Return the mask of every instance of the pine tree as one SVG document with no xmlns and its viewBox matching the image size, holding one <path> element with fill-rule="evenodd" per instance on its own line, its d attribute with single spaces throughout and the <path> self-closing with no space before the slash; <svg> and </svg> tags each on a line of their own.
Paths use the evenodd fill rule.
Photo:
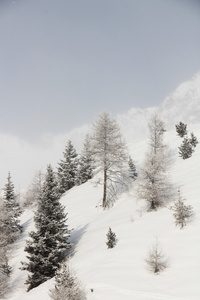
<svg viewBox="0 0 200 300">
<path fill-rule="evenodd" d="M 129 157 L 128 166 L 129 164 L 129 175 L 133 180 L 137 180 L 136 179 L 138 175 L 136 171 L 136 168 L 131 157 Z"/>
<path fill-rule="evenodd" d="M 192 132 L 190 133 L 190 137 L 189 141 L 193 148 L 194 147 L 195 148 L 197 146 L 198 142 L 197 138 L 196 138 Z"/>
<path fill-rule="evenodd" d="M 108 247 L 109 248 L 113 248 L 116 244 L 116 234 L 113 232 L 112 231 L 110 227 L 109 228 L 107 235 L 107 240 L 106 244 Z"/>
<path fill-rule="evenodd" d="M 81 156 L 79 160 L 79 164 L 76 179 L 76 184 L 80 185 L 80 184 L 84 183 L 93 177 L 94 164 L 93 160 L 91 156 L 91 144 L 90 140 L 89 135 L 86 135 L 86 138 L 83 146 L 83 150 Z"/>
<path fill-rule="evenodd" d="M 174 214 L 175 222 L 176 226 L 180 226 L 181 230 L 185 225 L 186 227 L 187 220 L 191 217 L 193 213 L 192 206 L 190 205 L 186 206 L 184 203 L 184 199 L 181 197 L 180 192 L 179 190 L 178 192 L 178 199 L 179 200 L 175 201 L 173 208 L 172 206 L 171 208 L 174 212 L 173 216 Z"/>
<path fill-rule="evenodd" d="M 70 232 L 66 223 L 66 215 L 64 212 L 64 208 L 59 201 L 59 195 L 57 187 L 57 182 L 52 168 L 49 164 L 47 171 L 38 205 L 38 209 L 34 217 L 36 231 L 30 233 L 31 240 L 27 241 L 27 245 L 25 251 L 29 254 L 28 258 L 29 262 L 22 263 L 22 269 L 30 272 L 32 274 L 28 276 L 26 283 L 28 286 L 28 291 L 56 275 L 56 271 L 59 267 L 65 252 L 71 247 L 67 240 L 68 240 Z"/>
<path fill-rule="evenodd" d="M 65 299 L 72 300 L 82 300 L 86 299 L 85 291 L 84 290 L 80 282 L 75 275 L 70 269 L 67 263 L 63 263 L 60 269 L 57 270 L 55 278 L 55 288 L 51 290 L 50 291 L 50 297 L 54 300 L 67 300 Z"/>
<path fill-rule="evenodd" d="M 180 137 L 184 137 L 187 133 L 187 124 L 185 124 L 181 122 L 178 123 L 180 124 L 175 125 L 176 129 L 176 131 Z"/>
<path fill-rule="evenodd" d="M 190 158 L 192 155 L 193 151 L 194 151 L 189 139 L 187 138 L 189 137 L 184 137 L 183 141 L 180 147 L 178 147 L 179 151 L 179 156 L 183 158 L 184 159 Z"/>
<path fill-rule="evenodd" d="M 19 218 L 22 212 L 18 202 L 17 203 L 16 196 L 14 190 L 14 184 L 12 183 L 10 173 L 8 173 L 7 184 L 5 185 L 4 192 L 4 197 L 5 217 L 4 221 L 5 221 L 7 235 L 8 243 L 13 243 L 17 238 L 20 234 L 22 230 L 22 227 L 20 226 L 20 222 Z"/>
<path fill-rule="evenodd" d="M 159 118 L 158 114 L 154 114 L 151 119 L 149 123 L 149 133 L 150 131 L 149 140 L 149 148 L 147 154 L 146 152 L 145 160 L 140 172 L 138 188 L 138 193 L 139 197 L 147 201 L 149 206 L 149 210 L 155 210 L 159 207 L 164 205 L 172 196 L 172 192 L 171 185 L 168 178 L 167 169 L 169 164 L 168 157 L 168 149 L 167 145 L 163 141 L 163 135 L 165 131 L 163 121 Z"/>
<path fill-rule="evenodd" d="M 59 190 L 61 194 L 72 188 L 75 184 L 76 177 L 78 164 L 78 156 L 75 149 L 70 140 L 69 140 L 67 144 L 63 153 L 64 159 L 59 162 L 58 173 L 57 172 L 58 180 Z"/>
</svg>

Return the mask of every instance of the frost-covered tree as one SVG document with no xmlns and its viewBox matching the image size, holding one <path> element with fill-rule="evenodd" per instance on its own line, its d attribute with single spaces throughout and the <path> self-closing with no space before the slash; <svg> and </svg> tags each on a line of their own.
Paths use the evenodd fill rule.
<svg viewBox="0 0 200 300">
<path fill-rule="evenodd" d="M 35 175 L 23 198 L 24 198 L 23 203 L 24 206 L 27 207 L 32 205 L 33 204 L 37 204 L 38 200 L 39 199 L 42 187 L 42 185 L 44 178 L 44 173 L 43 175 L 41 171 L 38 171 Z"/>
<path fill-rule="evenodd" d="M 149 251 L 147 256 L 145 259 L 146 264 L 147 262 L 147 267 L 149 271 L 153 273 L 158 274 L 166 268 L 167 268 L 168 264 L 168 260 L 166 256 L 163 253 L 158 242 L 158 239 L 156 239 L 156 240 L 152 247 Z"/>
<path fill-rule="evenodd" d="M 187 138 L 189 137 L 184 137 L 183 141 L 180 147 L 178 147 L 179 151 L 179 156 L 183 158 L 184 159 L 190 158 L 191 157 L 193 152 L 194 152 L 193 147 L 191 144 L 189 139 Z"/>
<path fill-rule="evenodd" d="M 186 205 L 184 204 L 184 200 L 180 194 L 180 190 L 178 193 L 178 200 L 174 202 L 174 206 L 171 207 L 171 208 L 174 212 L 175 224 L 181 228 L 181 229 L 185 226 L 186 226 L 188 219 L 192 216 L 193 212 L 193 210 L 191 205 Z"/>
<path fill-rule="evenodd" d="M 40 197 L 37 210 L 34 217 L 36 231 L 31 231 L 30 236 L 31 240 L 28 240 L 25 250 L 29 255 L 27 257 L 30 262 L 23 262 L 22 265 L 23 265 L 22 269 L 30 272 L 31 273 L 28 277 L 26 284 L 28 284 L 28 291 L 31 289 L 36 287 L 47 280 L 55 276 L 57 269 L 59 268 L 66 250 L 70 248 L 70 244 L 68 240 L 70 232 L 66 223 L 67 219 L 66 218 L 67 215 L 64 211 L 64 207 L 60 204 L 56 178 L 51 166 L 49 164 L 47 170 Z"/>
<path fill-rule="evenodd" d="M 77 173 L 78 161 L 78 156 L 76 151 L 71 141 L 69 140 L 66 145 L 65 150 L 63 153 L 64 158 L 58 163 L 58 171 L 57 173 L 59 190 L 61 194 L 72 188 L 75 184 L 76 177 Z"/>
<path fill-rule="evenodd" d="M 11 179 L 11 176 L 9 172 L 8 175 L 7 182 L 4 188 L 4 198 L 3 196 L 5 211 L 5 219 L 4 219 L 6 227 L 8 243 L 13 243 L 20 234 L 22 230 L 22 227 L 20 226 L 20 222 L 19 218 L 22 212 L 22 211 L 18 202 L 17 201 L 14 189 L 14 185 Z"/>
<path fill-rule="evenodd" d="M 93 177 L 94 164 L 93 159 L 92 159 L 90 150 L 91 148 L 91 143 L 89 135 L 86 135 L 85 141 L 83 147 L 83 148 L 79 162 L 76 178 L 76 184 L 80 185 L 80 184 L 84 183 Z"/>
<path fill-rule="evenodd" d="M 136 167 L 134 163 L 133 162 L 132 158 L 130 156 L 129 158 L 128 164 L 129 166 L 129 175 L 133 180 L 137 180 L 136 179 L 138 175 L 136 171 Z"/>
<path fill-rule="evenodd" d="M 125 143 L 122 138 L 119 127 L 115 119 L 112 119 L 109 114 L 104 112 L 105 113 L 100 114 L 97 120 L 93 126 L 93 133 L 91 136 L 91 153 L 94 158 L 95 165 L 103 174 L 103 197 L 102 204 L 103 208 L 109 206 L 111 201 L 116 198 L 116 185 L 121 185 L 123 182 L 122 178 L 123 176 L 124 170 L 128 160 Z"/>
<path fill-rule="evenodd" d="M 159 207 L 164 205 L 172 196 L 172 192 L 171 185 L 169 181 L 167 172 L 169 163 L 168 156 L 169 158 L 169 151 L 167 145 L 163 141 L 163 135 L 165 131 L 164 126 L 164 122 L 162 121 L 157 113 L 155 113 L 150 120 L 149 125 L 149 148 L 146 154 L 144 163 L 141 169 L 139 178 L 138 193 L 139 197 L 147 201 L 149 205 L 149 210 L 155 210 Z"/>
<path fill-rule="evenodd" d="M 184 137 L 187 133 L 187 124 L 182 123 L 184 122 L 179 122 L 179 124 L 175 125 L 176 129 L 176 131 L 180 137 Z"/>
<path fill-rule="evenodd" d="M 109 247 L 107 248 L 111 248 L 115 247 L 116 243 L 116 234 L 112 231 L 110 227 L 109 228 L 107 235 L 107 240 L 106 245 Z"/>
<path fill-rule="evenodd" d="M 55 278 L 55 285 L 54 289 L 50 290 L 50 297 L 54 300 L 67 300 L 65 299 L 72 300 L 85 300 L 86 298 L 86 294 L 84 289 L 81 283 L 76 276 L 74 272 L 70 269 L 68 264 L 66 262 L 62 264 L 61 268 L 57 270 Z"/>
<path fill-rule="evenodd" d="M 194 147 L 195 148 L 197 146 L 198 142 L 197 138 L 194 136 L 193 132 L 190 133 L 190 137 L 189 141 L 193 148 Z"/>
</svg>

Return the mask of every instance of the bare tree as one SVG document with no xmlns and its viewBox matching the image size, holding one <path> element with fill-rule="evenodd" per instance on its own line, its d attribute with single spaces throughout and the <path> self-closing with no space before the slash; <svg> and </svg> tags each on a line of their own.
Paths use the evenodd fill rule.
<svg viewBox="0 0 200 300">
<path fill-rule="evenodd" d="M 157 237 L 156 240 L 152 247 L 149 251 L 146 259 L 145 260 L 146 264 L 147 262 L 147 267 L 150 272 L 157 274 L 165 269 L 168 265 L 168 260 L 160 248 Z"/>
<path fill-rule="evenodd" d="M 149 148 L 146 154 L 145 160 L 140 173 L 139 178 L 138 193 L 140 197 L 146 200 L 149 204 L 149 210 L 156 210 L 160 206 L 164 205 L 169 199 L 172 195 L 172 187 L 169 181 L 167 171 L 169 163 L 168 156 L 169 158 L 169 151 L 167 145 L 164 144 L 163 139 L 163 135 L 165 131 L 163 122 L 156 112 L 153 116 L 148 124 L 149 128 Z"/>
<path fill-rule="evenodd" d="M 126 148 L 125 143 L 122 138 L 119 127 L 115 119 L 111 119 L 110 114 L 103 112 L 105 113 L 100 114 L 96 122 L 93 126 L 93 133 L 91 136 L 91 154 L 93 155 L 96 166 L 99 170 L 103 172 L 103 198 L 102 205 L 105 209 L 110 203 L 111 199 L 116 197 L 116 191 L 115 186 L 122 183 L 122 177 L 125 165 L 127 165 L 128 157 L 126 152 Z"/>
</svg>

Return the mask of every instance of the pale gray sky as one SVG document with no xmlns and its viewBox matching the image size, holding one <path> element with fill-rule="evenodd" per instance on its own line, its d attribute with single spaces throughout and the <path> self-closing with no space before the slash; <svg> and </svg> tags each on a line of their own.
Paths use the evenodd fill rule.
<svg viewBox="0 0 200 300">
<path fill-rule="evenodd" d="M 142 108 L 157 105 L 182 82 L 188 80 L 200 70 L 200 0 L 43 0 L 0 0 L 0 133 L 14 135 L 29 141 L 37 141 L 45 133 L 61 134 L 86 123 L 91 123 L 99 112 L 107 110 L 114 114 L 123 113 L 134 107 Z"/>
</svg>

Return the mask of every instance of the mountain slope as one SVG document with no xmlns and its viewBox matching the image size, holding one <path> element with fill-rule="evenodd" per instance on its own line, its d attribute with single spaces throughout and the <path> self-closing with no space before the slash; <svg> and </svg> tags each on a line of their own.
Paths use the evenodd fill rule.
<svg viewBox="0 0 200 300">
<path fill-rule="evenodd" d="M 68 213 L 68 221 L 69 227 L 74 229 L 71 235 L 71 241 L 74 245 L 72 250 L 70 264 L 76 270 L 77 275 L 84 284 L 88 295 L 88 299 L 99 300 L 121 299 L 132 300 L 198 300 L 200 293 L 199 279 L 200 271 L 200 238 L 199 234 L 200 222 L 200 209 L 199 200 L 200 188 L 199 184 L 200 172 L 199 164 L 200 158 L 200 146 L 197 147 L 191 158 L 183 161 L 178 155 L 178 147 L 181 141 L 174 130 L 166 132 L 166 140 L 171 150 L 171 159 L 172 163 L 170 171 L 171 179 L 176 189 L 181 188 L 182 194 L 186 199 L 185 203 L 193 206 L 195 214 L 191 222 L 182 230 L 176 227 L 174 223 L 173 212 L 167 207 L 161 209 L 156 212 L 146 212 L 146 204 L 137 198 L 135 190 L 137 183 L 136 181 L 129 191 L 121 195 L 112 208 L 108 210 L 101 210 L 102 186 L 96 186 L 94 179 L 80 186 L 73 188 L 63 195 L 61 201 Z M 27 275 L 26 272 L 18 269 L 21 260 L 25 260 L 25 254 L 23 250 L 28 233 L 33 227 L 32 219 L 33 213 L 30 209 L 23 213 L 22 223 L 25 229 L 23 235 L 16 243 L 10 262 L 13 268 L 13 273 L 11 277 L 11 283 L 12 291 L 8 298 L 12 300 L 35 300 L 41 298 L 49 300 L 48 289 L 53 286 L 53 279 L 27 293 L 23 283 Z M 163 251 L 169 259 L 169 266 L 164 272 L 157 276 L 148 272 L 144 259 L 157 236 Z M 147 139 L 137 143 L 133 143 L 131 153 L 138 166 L 142 163 Z M 106 235 L 109 227 L 116 233 L 117 243 L 115 249 L 107 249 L 106 242 Z M 200 141 L 200 125 L 190 126 Z M 90 288 L 94 290 L 92 294 Z"/>
</svg>

